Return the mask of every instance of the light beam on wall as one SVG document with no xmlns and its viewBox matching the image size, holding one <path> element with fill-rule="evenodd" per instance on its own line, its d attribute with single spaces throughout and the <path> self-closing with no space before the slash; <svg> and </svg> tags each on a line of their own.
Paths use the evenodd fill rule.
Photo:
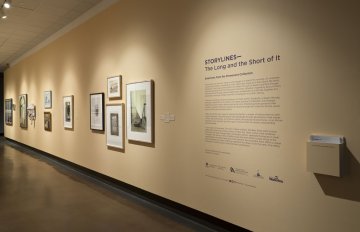
<svg viewBox="0 0 360 232">
<path fill-rule="evenodd" d="M 2 7 L 0 10 L 0 15 L 1 19 L 6 19 L 7 17 L 7 16 L 4 11 Z"/>
</svg>

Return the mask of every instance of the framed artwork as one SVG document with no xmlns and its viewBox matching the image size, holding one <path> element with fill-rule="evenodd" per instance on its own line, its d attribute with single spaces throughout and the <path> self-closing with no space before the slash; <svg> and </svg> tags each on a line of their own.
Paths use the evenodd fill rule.
<svg viewBox="0 0 360 232">
<path fill-rule="evenodd" d="M 23 128 L 27 128 L 27 94 L 21 94 L 19 98 L 19 102 L 20 110 L 19 108 L 20 116 L 20 127 Z"/>
<path fill-rule="evenodd" d="M 107 105 L 106 108 L 106 131 L 107 146 L 123 149 L 124 148 L 123 143 L 123 105 L 121 104 L 116 104 L 112 105 Z"/>
<path fill-rule="evenodd" d="M 51 109 L 52 107 L 52 91 L 44 91 L 44 108 L 47 109 Z"/>
<path fill-rule="evenodd" d="M 73 107 L 73 101 L 74 97 L 71 95 L 72 96 L 67 96 L 63 97 L 63 108 L 64 128 L 67 128 L 72 129 L 73 127 L 73 114 L 74 116 Z"/>
<path fill-rule="evenodd" d="M 5 124 L 8 125 L 13 125 L 13 118 L 12 99 L 5 99 Z"/>
<path fill-rule="evenodd" d="M 116 76 L 107 78 L 107 89 L 108 98 L 121 98 L 121 84 L 122 76 L 120 75 L 121 76 Z"/>
<path fill-rule="evenodd" d="M 153 141 L 153 81 L 146 81 L 142 82 L 134 83 L 127 84 L 127 136 L 128 140 L 130 140 L 148 143 L 152 143 Z"/>
<path fill-rule="evenodd" d="M 90 94 L 90 126 L 91 130 L 98 130 L 103 131 L 104 129 L 104 93 L 93 93 L 95 94 Z"/>
<path fill-rule="evenodd" d="M 51 118 L 51 112 L 44 112 L 44 129 L 47 131 L 51 131 L 52 127 L 50 126 L 52 125 Z"/>
</svg>

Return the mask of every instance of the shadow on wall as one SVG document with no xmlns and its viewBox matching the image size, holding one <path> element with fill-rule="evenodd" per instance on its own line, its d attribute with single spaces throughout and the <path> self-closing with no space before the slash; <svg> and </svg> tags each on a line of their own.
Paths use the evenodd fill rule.
<svg viewBox="0 0 360 232">
<path fill-rule="evenodd" d="M 315 178 L 316 177 L 323 191 L 326 195 L 344 199 L 360 202 L 360 164 L 350 150 L 346 147 L 345 151 L 343 168 L 344 168 L 343 176 L 341 178 L 325 175 L 319 174 L 315 174 Z"/>
</svg>

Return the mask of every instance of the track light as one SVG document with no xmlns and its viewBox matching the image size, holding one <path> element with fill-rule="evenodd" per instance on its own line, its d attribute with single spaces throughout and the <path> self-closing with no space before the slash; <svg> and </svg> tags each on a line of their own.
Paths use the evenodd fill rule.
<svg viewBox="0 0 360 232">
<path fill-rule="evenodd" d="M 3 7 L 9 9 L 11 6 L 11 0 L 5 0 L 5 3 L 4 1 Z"/>
</svg>

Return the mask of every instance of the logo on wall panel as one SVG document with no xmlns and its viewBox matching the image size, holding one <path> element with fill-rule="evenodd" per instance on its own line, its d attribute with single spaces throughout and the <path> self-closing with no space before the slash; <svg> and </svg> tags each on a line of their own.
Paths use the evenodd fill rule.
<svg viewBox="0 0 360 232">
<path fill-rule="evenodd" d="M 224 178 L 210 175 L 206 174 L 205 176 L 213 179 L 224 181 L 228 182 L 228 183 L 241 185 L 245 187 L 257 188 L 256 187 L 256 186 L 240 182 L 236 181 L 236 180 Z"/>
<path fill-rule="evenodd" d="M 242 185 L 246 187 L 256 188 L 256 186 L 248 184 L 247 184 L 240 182 L 239 182 L 235 180 L 229 179 L 228 181 L 229 183 Z"/>
<path fill-rule="evenodd" d="M 206 169 L 207 168 L 211 168 L 223 171 L 227 170 L 226 169 L 226 167 L 224 166 L 219 165 L 215 164 L 211 164 L 207 162 L 205 164 Z"/>
<path fill-rule="evenodd" d="M 246 175 L 248 175 L 248 171 L 247 171 L 243 169 L 231 167 L 229 169 L 231 173 L 239 174 L 244 175 L 248 176 Z"/>
<path fill-rule="evenodd" d="M 257 170 L 256 175 L 255 173 L 254 177 L 264 179 L 264 178 L 261 174 L 259 170 Z"/>
<path fill-rule="evenodd" d="M 273 176 L 275 177 L 270 176 L 269 179 L 271 181 L 282 183 L 284 183 L 284 181 L 278 178 L 280 177 L 276 176 Z"/>
</svg>

